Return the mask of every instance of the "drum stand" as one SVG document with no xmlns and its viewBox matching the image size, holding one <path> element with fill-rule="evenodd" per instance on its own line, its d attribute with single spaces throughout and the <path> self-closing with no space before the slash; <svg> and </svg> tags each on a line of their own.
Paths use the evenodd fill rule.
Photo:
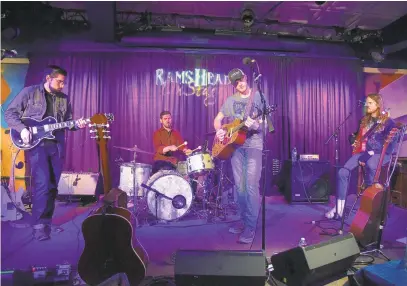
<svg viewBox="0 0 407 286">
<path fill-rule="evenodd" d="M 222 197 L 225 186 L 224 181 L 227 179 L 233 186 L 233 184 L 225 174 L 224 169 L 224 165 L 225 161 L 221 159 L 220 164 L 220 173 L 219 180 L 217 188 L 217 193 L 215 197 L 215 217 L 219 216 L 218 212 L 220 208 L 223 211 L 224 219 L 226 219 L 227 214 L 225 206 L 222 206 Z"/>
</svg>

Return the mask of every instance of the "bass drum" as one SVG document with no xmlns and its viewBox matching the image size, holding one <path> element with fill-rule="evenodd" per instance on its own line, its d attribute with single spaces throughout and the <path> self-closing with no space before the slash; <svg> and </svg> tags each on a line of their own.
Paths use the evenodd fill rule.
<svg viewBox="0 0 407 286">
<path fill-rule="evenodd" d="M 178 172 L 171 170 L 161 170 L 155 174 L 148 180 L 147 185 L 160 193 L 156 195 L 156 192 L 147 189 L 147 202 L 150 212 L 160 220 L 171 221 L 181 218 L 186 214 L 192 205 L 193 197 L 192 189 L 189 183 Z M 169 197 L 167 199 L 163 196 Z"/>
</svg>

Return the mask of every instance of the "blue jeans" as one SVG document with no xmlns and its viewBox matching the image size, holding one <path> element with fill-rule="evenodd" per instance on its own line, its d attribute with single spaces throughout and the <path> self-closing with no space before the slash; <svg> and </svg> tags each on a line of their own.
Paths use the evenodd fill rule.
<svg viewBox="0 0 407 286">
<path fill-rule="evenodd" d="M 241 148 L 235 150 L 231 160 L 233 173 L 235 184 L 235 192 L 237 195 L 237 200 L 239 207 L 241 218 L 245 226 L 254 230 L 256 227 L 260 204 L 259 183 L 261 177 L 262 165 L 262 150 L 251 148 Z"/>
<path fill-rule="evenodd" d="M 30 163 L 32 178 L 32 225 L 45 224 L 51 224 L 53 214 L 55 207 L 55 201 L 57 194 L 57 188 L 61 176 L 63 164 L 63 159 L 59 152 L 57 144 L 50 141 L 44 141 L 34 148 L 25 152 Z"/>
<path fill-rule="evenodd" d="M 360 153 L 354 155 L 348 159 L 343 168 L 340 168 L 338 172 L 337 187 L 337 194 L 339 200 L 345 200 L 348 190 L 350 180 L 351 172 L 359 166 L 359 157 L 364 153 Z M 372 185 L 376 171 L 380 158 L 380 154 L 374 154 L 366 163 L 365 168 L 364 183 L 366 187 Z M 389 162 L 390 158 L 390 155 L 385 155 L 383 162 L 383 165 Z"/>
</svg>

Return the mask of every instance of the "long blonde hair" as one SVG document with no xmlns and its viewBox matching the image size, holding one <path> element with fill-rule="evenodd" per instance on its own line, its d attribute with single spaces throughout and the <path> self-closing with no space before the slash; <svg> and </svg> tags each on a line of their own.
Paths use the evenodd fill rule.
<svg viewBox="0 0 407 286">
<path fill-rule="evenodd" d="M 387 112 L 383 112 L 384 110 L 384 108 L 383 99 L 381 95 L 376 93 L 371 93 L 373 94 L 370 94 L 366 97 L 372 99 L 378 105 L 377 114 L 378 114 L 376 118 L 377 118 L 381 125 L 388 117 L 388 116 Z M 366 127 L 372 120 L 372 118 L 373 118 L 371 114 L 366 113 L 361 122 L 362 127 Z"/>
</svg>

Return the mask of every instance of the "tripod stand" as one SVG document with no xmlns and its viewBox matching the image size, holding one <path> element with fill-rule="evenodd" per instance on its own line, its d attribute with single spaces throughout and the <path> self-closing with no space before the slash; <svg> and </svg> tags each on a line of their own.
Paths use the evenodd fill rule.
<svg viewBox="0 0 407 286">
<path fill-rule="evenodd" d="M 362 101 L 358 101 L 358 105 L 352 110 L 350 112 L 344 120 L 336 127 L 334 131 L 324 143 L 326 146 L 333 138 L 335 143 L 334 156 L 335 160 L 334 171 L 335 174 L 334 179 L 335 184 L 337 184 L 338 178 L 338 168 L 340 168 L 339 161 L 339 155 L 340 153 L 338 139 L 340 130 L 356 109 L 358 107 L 361 105 Z M 335 204 L 335 212 L 333 217 L 336 222 L 341 216 L 341 225 L 339 229 L 333 228 L 328 228 L 336 231 L 333 233 L 328 233 L 324 231 L 320 234 L 334 236 L 343 234 L 344 222 L 344 217 L 345 217 L 344 213 L 347 200 L 347 195 L 348 191 L 346 191 L 345 200 L 344 202 L 342 216 L 339 215 L 338 210 L 339 206 L 338 205 L 338 199 L 336 199 Z M 332 219 L 323 219 L 318 221 L 312 221 L 312 224 L 318 225 L 322 222 L 332 222 Z M 335 188 L 336 193 L 338 188 Z"/>
</svg>

